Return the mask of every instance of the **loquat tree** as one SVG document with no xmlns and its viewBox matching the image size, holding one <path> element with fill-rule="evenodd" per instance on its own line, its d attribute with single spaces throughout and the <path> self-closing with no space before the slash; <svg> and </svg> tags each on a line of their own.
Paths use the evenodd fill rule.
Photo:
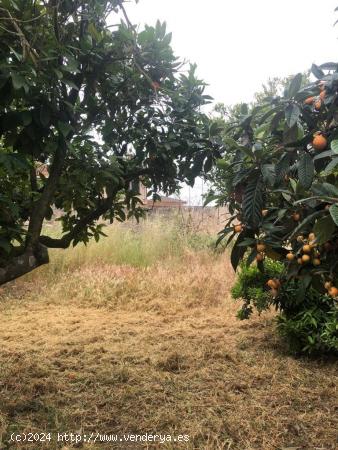
<svg viewBox="0 0 338 450">
<path fill-rule="evenodd" d="M 166 25 L 158 22 L 155 27 L 146 26 L 141 32 L 131 23 L 126 12 L 124 0 L 2 0 L 0 4 L 0 284 L 16 278 L 48 262 L 48 248 L 64 248 L 93 238 L 97 241 L 103 233 L 99 218 L 122 221 L 131 216 L 139 217 L 143 212 L 137 192 L 140 178 L 155 200 L 159 191 L 169 194 L 177 190 L 181 181 L 192 184 L 199 173 L 210 171 L 214 156 L 219 156 L 208 117 L 201 112 L 201 107 L 211 100 L 204 92 L 205 84 L 195 76 L 195 67 L 184 68 L 170 46 L 171 34 L 166 32 Z M 56 239 L 43 234 L 43 223 L 52 217 L 54 206 L 61 211 L 62 236 Z"/>
<path fill-rule="evenodd" d="M 304 85 L 304 75 L 298 74 L 292 78 L 282 94 L 260 98 L 258 103 L 249 107 L 244 105 L 224 123 L 223 139 L 226 149 L 211 177 L 215 184 L 207 199 L 228 206 L 231 216 L 219 236 L 219 241 L 225 240 L 227 245 L 232 243 L 231 260 L 234 270 L 240 265 L 248 267 L 255 262 L 261 273 L 265 271 L 265 259 L 269 258 L 282 264 L 277 278 L 264 278 L 264 290 L 269 292 L 269 303 L 275 305 L 283 314 L 284 325 L 290 326 L 289 320 L 302 313 L 302 320 L 313 320 L 316 329 L 316 320 L 311 313 L 314 307 L 324 313 L 324 329 L 330 321 L 332 343 L 330 347 L 338 351 L 338 322 L 337 309 L 338 287 L 338 62 L 313 65 L 311 71 L 316 80 Z M 320 339 L 308 333 L 302 348 L 321 347 Z M 247 317 L 252 311 L 249 296 L 245 301 L 242 316 Z"/>
</svg>

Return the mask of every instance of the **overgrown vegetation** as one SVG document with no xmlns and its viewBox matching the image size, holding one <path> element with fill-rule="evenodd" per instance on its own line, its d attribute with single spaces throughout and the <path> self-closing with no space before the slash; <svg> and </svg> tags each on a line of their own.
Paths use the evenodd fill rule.
<svg viewBox="0 0 338 450">
<path fill-rule="evenodd" d="M 94 264 L 100 265 L 109 264 L 145 268 L 164 260 L 169 261 L 176 265 L 178 259 L 183 257 L 188 249 L 196 251 L 213 249 L 214 245 L 213 234 L 205 228 L 197 232 L 193 230 L 197 220 L 186 215 L 171 213 L 170 218 L 160 215 L 151 216 L 147 219 L 141 219 L 139 223 L 132 221 L 114 224 L 114 226 L 105 225 L 102 229 L 106 235 L 105 239 L 98 242 L 91 242 L 86 245 L 81 245 L 65 250 L 55 249 L 51 250 L 51 260 L 49 264 L 39 270 L 36 276 L 39 280 L 45 277 L 52 281 L 56 277 L 64 277 L 65 272 L 69 272 Z M 50 227 L 45 229 L 45 233 L 56 238 L 60 235 L 60 228 L 57 222 Z M 33 280 L 35 276 L 33 272 L 30 276 Z"/>
<path fill-rule="evenodd" d="M 303 352 L 318 355 L 331 352 L 338 353 L 338 338 L 337 333 L 338 311 L 332 298 L 313 289 L 308 290 L 305 299 L 299 300 L 297 296 L 298 285 L 294 280 L 279 286 L 279 280 L 283 278 L 284 265 L 280 262 L 266 258 L 264 262 L 264 271 L 260 270 L 256 265 L 248 265 L 243 262 L 240 267 L 236 282 L 232 288 L 231 293 L 234 299 L 243 300 L 243 305 L 236 315 L 241 319 L 248 319 L 255 309 L 260 313 L 272 307 L 282 312 L 277 316 L 277 329 L 287 342 L 291 351 L 296 353 Z M 272 296 L 269 285 L 275 283 L 278 289 L 278 296 Z"/>
<path fill-rule="evenodd" d="M 263 310 L 260 317 L 254 312 L 250 321 L 238 321 L 235 316 L 237 306 L 229 293 L 235 277 L 227 253 L 215 253 L 208 245 L 209 238 L 220 225 L 217 214 L 201 221 L 201 212 L 183 218 L 166 216 L 136 223 L 123 223 L 106 227 L 107 238 L 98 243 L 82 244 L 64 251 L 56 249 L 51 252 L 51 262 L 0 289 L 0 448 L 30 450 L 44 447 L 36 443 L 10 443 L 11 433 L 52 432 L 49 450 L 72 447 L 56 440 L 56 432 L 116 434 L 155 432 L 175 436 L 181 433 L 190 435 L 184 449 L 231 450 L 270 450 L 292 447 L 336 449 L 336 366 L 334 361 L 288 357 L 282 342 L 273 332 L 274 313 Z M 121 450 L 121 443 L 82 443 L 83 450 Z M 189 243 L 196 232 L 203 242 L 196 250 Z M 166 450 L 178 450 L 178 443 L 167 442 L 160 447 Z M 110 252 L 110 245 L 115 251 L 119 245 L 120 252 Z M 148 443 L 137 448 L 149 448 Z"/>
<path fill-rule="evenodd" d="M 278 302 L 274 301 L 282 312 L 278 317 L 277 327 L 280 333 L 287 341 L 291 350 L 298 353 L 303 352 L 316 355 L 321 355 L 329 353 L 334 353 L 338 356 L 338 310 L 336 305 L 334 299 L 326 294 L 322 294 L 312 288 L 308 289 L 305 299 L 302 301 L 297 301 L 297 294 L 298 284 L 291 282 L 282 287 Z M 282 300 L 283 304 L 279 304 Z"/>
<path fill-rule="evenodd" d="M 260 309 L 262 303 L 274 303 L 282 313 L 280 327 L 285 336 L 289 333 L 294 346 L 298 336 L 298 347 L 307 352 L 337 349 L 338 336 L 337 308 L 338 290 L 338 266 L 337 262 L 338 238 L 338 63 L 327 63 L 320 66 L 313 65 L 311 71 L 316 80 L 304 85 L 304 76 L 300 73 L 291 79 L 282 94 L 275 88 L 275 94 L 264 98 L 260 96 L 254 105 L 241 105 L 230 112 L 230 118 L 217 119 L 215 123 L 222 131 L 223 140 L 226 148 L 223 158 L 219 160 L 211 178 L 215 185 L 206 201 L 216 201 L 220 205 L 227 205 L 231 215 L 219 237 L 219 241 L 232 242 L 231 261 L 235 270 L 244 258 L 249 266 L 255 261 L 260 271 L 269 273 L 266 257 L 282 262 L 283 269 L 276 280 L 262 276 L 259 283 L 243 296 L 246 303 L 248 295 Z M 306 333 L 311 331 L 305 326 L 307 322 L 313 323 L 313 331 L 306 338 Z M 242 316 L 247 317 L 251 311 L 250 307 L 243 310 Z M 266 280 L 270 288 L 269 294 L 264 284 Z M 329 335 L 328 339 L 322 337 L 322 332 Z M 251 272 L 244 272 L 245 277 Z"/>
<path fill-rule="evenodd" d="M 265 262 L 265 270 L 261 271 L 255 266 L 249 266 L 244 263 L 241 264 L 241 269 L 239 273 L 235 284 L 231 290 L 231 293 L 234 299 L 240 299 L 244 301 L 242 307 L 238 312 L 238 317 L 241 319 L 248 319 L 254 310 L 255 307 L 259 313 L 269 308 L 272 303 L 272 299 L 267 283 L 269 279 L 275 279 L 280 277 L 284 266 L 280 263 L 267 259 Z"/>
</svg>

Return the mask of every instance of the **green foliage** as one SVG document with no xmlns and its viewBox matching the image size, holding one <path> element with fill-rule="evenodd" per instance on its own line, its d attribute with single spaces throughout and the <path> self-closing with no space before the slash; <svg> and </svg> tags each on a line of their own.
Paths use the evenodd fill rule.
<svg viewBox="0 0 338 450">
<path fill-rule="evenodd" d="M 166 32 L 165 22 L 139 30 L 130 23 L 125 7 L 128 3 L 123 0 L 89 0 L 53 2 L 17 0 L 11 1 L 6 0 L 1 3 L 0 39 L 0 266 L 6 268 L 12 258 L 28 251 L 36 252 L 40 245 L 63 248 L 82 242 L 86 243 L 92 238 L 99 239 L 102 234 L 96 223 L 100 217 L 113 221 L 123 221 L 132 216 L 138 218 L 143 215 L 137 190 L 131 188 L 141 180 L 156 199 L 159 191 L 170 194 L 176 191 L 182 182 L 193 184 L 196 176 L 209 171 L 215 156 L 220 156 L 215 138 L 216 129 L 211 127 L 209 118 L 201 112 L 201 107 L 210 102 L 210 97 L 204 94 L 205 83 L 196 77 L 196 66 L 183 67 L 170 46 L 171 34 Z M 50 218 L 53 205 L 61 211 L 62 236 L 57 240 L 40 234 L 44 220 Z M 46 166 L 49 176 L 45 176 L 38 170 Z M 111 23 L 121 22 L 111 27 L 107 22 Z M 28 231 L 23 225 L 28 221 Z"/>
<path fill-rule="evenodd" d="M 248 182 L 244 193 L 242 207 L 243 205 L 243 218 L 245 222 L 249 224 L 254 228 L 258 225 L 260 221 L 263 204 L 263 190 L 262 175 L 259 173 L 255 173 L 252 178 Z"/>
<path fill-rule="evenodd" d="M 266 258 L 264 265 L 264 271 L 260 271 L 256 265 L 249 266 L 243 262 L 231 292 L 234 299 L 242 300 L 243 304 L 237 315 L 240 320 L 248 319 L 255 308 L 259 313 L 273 306 L 281 311 L 277 318 L 277 327 L 278 331 L 288 344 L 291 351 L 295 353 L 301 352 L 311 354 L 317 354 L 333 352 L 338 352 L 338 311 L 334 300 L 327 295 L 318 293 L 315 289 L 309 289 L 304 299 L 299 297 L 300 284 L 296 280 L 281 285 L 278 296 L 274 298 L 266 282 L 271 279 L 279 279 L 283 276 L 284 266 L 281 262 L 277 262 Z"/>
<path fill-rule="evenodd" d="M 231 259 L 234 270 L 246 257 L 249 265 L 258 257 L 257 244 L 263 243 L 265 250 L 260 254 L 255 272 L 268 273 L 266 256 L 280 262 L 283 268 L 278 278 L 281 285 L 269 291 L 263 282 L 256 284 L 242 292 L 244 304 L 240 317 L 247 317 L 255 306 L 260 311 L 263 305 L 274 304 L 281 314 L 281 329 L 286 336 L 298 343 L 299 348 L 307 352 L 333 349 L 331 330 L 337 325 L 337 316 L 333 307 L 328 310 L 323 306 L 329 301 L 333 306 L 337 301 L 338 269 L 337 259 L 338 243 L 338 159 L 337 155 L 338 125 L 338 64 L 327 63 L 320 66 L 313 65 L 311 71 L 316 80 L 311 82 L 300 73 L 286 82 L 284 92 L 272 83 L 270 87 L 272 95 L 259 96 L 254 104 L 230 109 L 218 107 L 218 113 L 225 114 L 223 121 L 223 139 L 225 150 L 209 177 L 213 185 L 206 202 L 211 200 L 222 206 L 227 206 L 231 215 L 220 233 L 219 242 L 226 239 L 226 245 L 232 244 Z M 314 317 L 318 324 L 319 336 L 310 333 L 308 326 L 309 317 Z M 234 225 L 241 221 L 241 232 L 237 234 Z M 303 246 L 311 244 L 308 253 L 303 251 Z M 308 299 L 313 298 L 318 300 L 315 307 Z M 325 283 L 331 283 L 334 289 L 324 287 Z M 236 298 L 239 294 L 237 286 L 233 292 Z M 324 329 L 327 340 L 322 339 L 321 334 Z M 222 123 L 221 118 L 217 117 L 218 126 Z M 304 340 L 307 331 L 311 337 Z M 292 253 L 290 259 L 286 257 L 288 253 Z M 310 239 L 312 232 L 316 237 Z"/>
<path fill-rule="evenodd" d="M 65 250 L 57 249 L 50 250 L 51 261 L 48 265 L 28 275 L 28 279 L 37 280 L 46 277 L 51 283 L 89 265 L 100 267 L 107 264 L 121 266 L 142 267 L 146 268 L 156 264 L 165 264 L 176 265 L 187 253 L 191 254 L 191 250 L 213 256 L 214 242 L 211 242 L 211 236 L 194 231 L 179 215 L 170 214 L 170 216 L 154 215 L 149 215 L 137 223 L 133 221 L 126 223 L 120 223 L 104 226 L 104 232 L 106 237 L 97 243 L 92 240 L 85 246 L 82 242 L 74 248 L 71 247 Z M 56 238 L 61 234 L 60 224 L 56 221 L 51 228 L 49 223 L 44 233 Z"/>
<path fill-rule="evenodd" d="M 232 224 L 238 218 L 242 223 L 243 230 L 232 249 L 236 260 L 244 257 L 245 251 L 238 251 L 237 246 L 243 246 L 242 237 L 250 237 L 245 248 L 253 250 L 255 246 L 255 241 L 262 240 L 278 259 L 285 262 L 286 272 L 286 279 L 311 277 L 310 285 L 317 289 L 316 277 L 336 282 L 337 268 L 333 250 L 328 252 L 324 245 L 329 240 L 335 250 L 338 244 L 338 228 L 336 222 L 336 207 L 338 203 L 337 172 L 331 165 L 336 159 L 334 151 L 316 149 L 312 143 L 314 136 L 318 133 L 327 140 L 327 148 L 335 148 L 335 140 L 338 135 L 336 119 L 338 112 L 338 83 L 337 72 L 323 73 L 322 79 L 304 86 L 300 73 L 293 78 L 282 96 L 267 97 L 241 114 L 237 113 L 231 127 L 225 120 L 225 127 L 227 134 L 224 139 L 225 149 L 223 157 L 217 164 L 214 188 L 209 196 L 220 205 L 227 205 L 231 214 L 221 235 L 222 240 L 230 234 L 229 241 L 236 237 Z M 313 231 L 316 235 L 321 259 L 321 268 L 312 264 L 298 265 L 296 261 L 289 263 L 285 260 L 285 255 L 290 251 L 300 256 L 301 245 L 296 240 L 298 234 L 307 234 Z M 326 91 L 320 109 L 303 101 L 310 97 L 320 100 L 319 94 Z M 299 220 L 293 219 L 295 212 Z M 262 210 L 266 210 L 267 214 L 262 215 Z M 332 167 L 328 173 L 328 167 Z"/>
<path fill-rule="evenodd" d="M 313 181 L 315 170 L 314 163 L 311 157 L 308 153 L 304 153 L 305 154 L 300 158 L 298 166 L 298 177 L 300 185 L 305 189 L 309 189 L 311 186 Z"/>
<path fill-rule="evenodd" d="M 305 301 L 298 304 L 298 307 L 291 310 L 286 310 L 278 316 L 277 328 L 280 333 L 287 341 L 292 352 L 305 352 L 309 354 L 338 353 L 338 311 L 334 304 L 334 301 L 327 295 L 320 294 L 312 288 L 307 293 Z M 293 299 L 294 301 L 297 293 L 295 289 Z"/>
<path fill-rule="evenodd" d="M 280 277 L 283 270 L 283 266 L 281 263 L 268 259 L 265 262 L 265 268 L 264 272 L 260 271 L 256 266 L 249 266 L 243 262 L 240 267 L 236 282 L 232 288 L 231 293 L 234 299 L 240 299 L 244 301 L 242 307 L 238 312 L 238 317 L 241 319 L 248 319 L 255 308 L 260 312 L 269 308 L 273 301 L 266 284 L 269 279 L 278 278 Z"/>
</svg>

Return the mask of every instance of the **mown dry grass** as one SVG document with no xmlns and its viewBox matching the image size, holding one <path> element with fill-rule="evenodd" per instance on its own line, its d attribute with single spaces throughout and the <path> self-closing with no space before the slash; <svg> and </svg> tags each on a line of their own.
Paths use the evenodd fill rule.
<svg viewBox="0 0 338 450">
<path fill-rule="evenodd" d="M 121 264 L 129 251 L 120 249 L 120 256 L 109 256 L 110 249 L 123 242 L 124 233 L 136 232 L 124 227 L 115 230 L 99 247 L 54 255 L 52 264 L 4 288 L 1 293 L 0 312 L 1 319 L 0 338 L 0 448 L 40 449 L 75 448 L 54 441 L 47 445 L 8 445 L 9 433 L 20 431 L 71 431 L 76 432 L 189 434 L 190 442 L 183 445 L 168 443 L 156 446 L 116 444 L 83 444 L 81 448 L 110 449 L 140 448 L 189 449 L 274 450 L 286 447 L 335 449 L 337 440 L 337 368 L 334 361 L 295 359 L 285 353 L 283 346 L 273 332 L 273 312 L 246 322 L 236 321 L 235 314 L 237 306 L 230 298 L 229 289 L 233 281 L 233 273 L 226 254 L 216 255 L 202 245 L 189 245 L 190 236 L 184 237 L 173 228 L 166 234 L 171 225 L 160 222 L 142 227 L 142 232 L 134 236 L 138 244 L 131 242 L 131 235 L 124 241 L 133 248 L 131 264 Z M 157 240 L 160 229 L 164 240 Z"/>
</svg>

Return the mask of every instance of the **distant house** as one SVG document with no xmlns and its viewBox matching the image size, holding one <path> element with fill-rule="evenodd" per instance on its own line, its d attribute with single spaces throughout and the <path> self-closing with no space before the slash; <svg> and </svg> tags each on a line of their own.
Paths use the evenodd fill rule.
<svg viewBox="0 0 338 450">
<path fill-rule="evenodd" d="M 162 201 L 153 201 L 152 198 L 147 197 L 147 188 L 143 185 L 141 181 L 137 182 L 135 183 L 131 183 L 130 188 L 140 193 L 140 198 L 142 201 L 144 208 L 154 209 L 171 208 L 180 208 L 186 204 L 186 202 L 176 198 L 165 196 L 160 196 Z M 49 177 L 48 166 L 45 164 L 39 164 L 36 168 L 36 173 L 37 177 L 42 177 L 47 178 Z"/>
<path fill-rule="evenodd" d="M 158 200 L 154 202 L 152 198 L 147 197 L 147 188 L 140 181 L 139 185 L 138 190 L 140 194 L 140 198 L 142 201 L 145 208 L 157 209 L 170 208 L 180 208 L 184 206 L 186 202 L 176 198 L 165 196 L 160 196 L 161 200 Z"/>
<path fill-rule="evenodd" d="M 48 167 L 47 165 L 42 163 L 38 163 L 36 166 L 36 175 L 37 177 L 41 177 L 48 178 L 49 176 Z"/>
</svg>

